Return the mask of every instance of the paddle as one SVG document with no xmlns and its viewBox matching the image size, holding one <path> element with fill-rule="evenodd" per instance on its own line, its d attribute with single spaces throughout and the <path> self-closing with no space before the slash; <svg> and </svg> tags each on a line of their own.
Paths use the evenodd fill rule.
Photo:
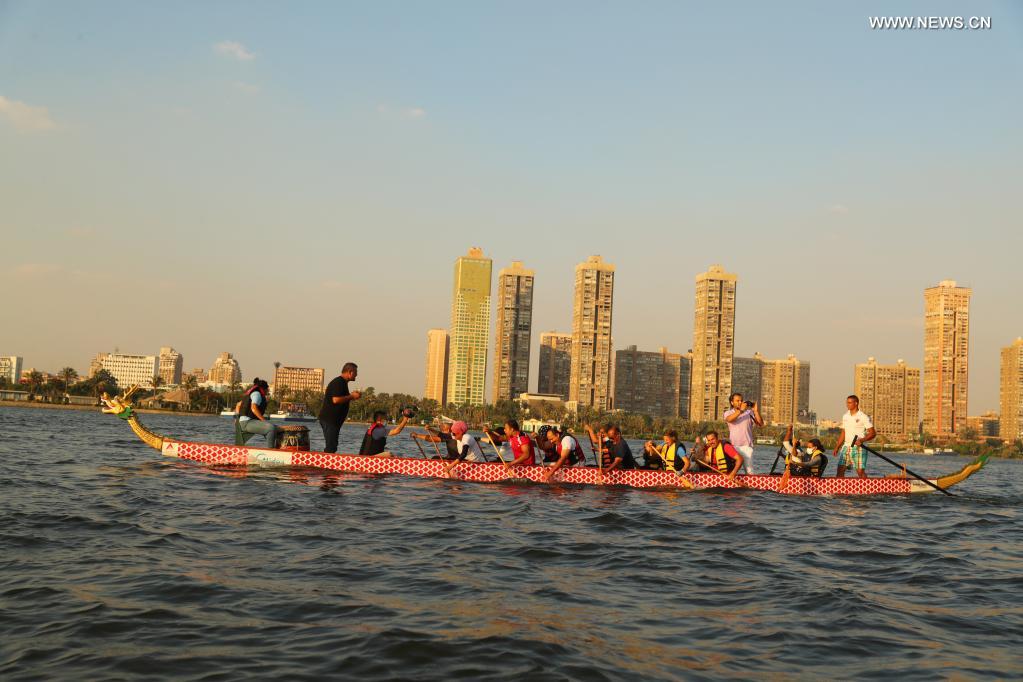
<svg viewBox="0 0 1023 682">
<path fill-rule="evenodd" d="M 484 429 L 488 441 L 494 449 L 502 463 L 511 475 L 513 468 L 510 463 L 505 460 L 500 450 L 494 442 L 493 438 L 495 434 L 488 429 Z M 532 480 L 525 477 L 509 475 L 507 480 L 513 482 L 532 482 Z"/>
<path fill-rule="evenodd" d="M 904 464 L 900 464 L 861 443 L 860 447 L 870 453 L 897 467 L 900 467 L 904 472 L 925 483 L 931 487 L 949 496 L 954 496 L 951 492 L 937 485 L 931 481 L 915 473 L 907 468 Z M 858 437 L 855 435 L 851 445 L 856 445 Z"/>
<path fill-rule="evenodd" d="M 422 446 L 419 442 L 419 439 L 415 437 L 415 433 L 409 432 L 409 436 L 416 444 L 422 455 L 423 459 L 428 459 Z"/>
<path fill-rule="evenodd" d="M 787 486 L 791 477 L 790 455 L 786 451 L 785 462 L 785 468 L 778 487 L 779 491 L 784 490 Z M 794 443 L 792 447 L 795 447 Z"/>
<path fill-rule="evenodd" d="M 434 432 L 429 426 L 425 426 L 424 428 L 428 434 L 433 435 L 436 433 L 438 440 L 432 441 L 435 446 L 436 453 L 438 457 L 442 457 L 441 452 L 439 447 L 440 437 L 440 432 Z"/>
</svg>

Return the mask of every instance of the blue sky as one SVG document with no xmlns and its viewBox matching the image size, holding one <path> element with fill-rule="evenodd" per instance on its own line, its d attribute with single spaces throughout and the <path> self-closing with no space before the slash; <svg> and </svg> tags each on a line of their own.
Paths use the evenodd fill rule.
<svg viewBox="0 0 1023 682">
<path fill-rule="evenodd" d="M 570 328 L 572 267 L 595 252 L 618 267 L 614 332 L 616 344 L 684 351 L 691 346 L 694 276 L 715 262 L 740 275 L 736 344 L 739 354 L 798 355 L 814 364 L 810 403 L 825 416 L 838 415 L 858 360 L 922 362 L 922 289 L 949 277 L 974 288 L 970 412 L 998 408 L 998 349 L 1023 333 L 1019 270 L 1023 141 L 1023 6 L 1017 3 L 899 3 L 899 15 L 992 16 L 989 31 L 870 31 L 866 18 L 895 11 L 883 3 L 378 3 L 262 3 L 0 2 L 0 216 L 10 325 L 0 326 L 0 352 L 24 355 L 27 364 L 52 370 L 69 363 L 83 370 L 98 350 L 150 352 L 169 344 L 184 352 L 187 366 L 207 366 L 221 349 L 236 353 L 247 377 L 269 374 L 273 360 L 335 369 L 350 358 L 361 362 L 361 380 L 382 390 L 422 391 L 426 328 L 447 326 L 453 260 L 470 246 L 481 245 L 499 268 L 517 258 L 536 270 L 536 331 Z"/>
</svg>

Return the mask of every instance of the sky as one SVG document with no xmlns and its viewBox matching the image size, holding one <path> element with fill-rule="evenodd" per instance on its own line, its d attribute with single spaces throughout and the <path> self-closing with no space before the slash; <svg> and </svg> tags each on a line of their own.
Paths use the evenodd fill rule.
<svg viewBox="0 0 1023 682">
<path fill-rule="evenodd" d="M 824 418 L 840 415 L 856 361 L 923 363 L 923 289 L 947 278 L 971 287 L 970 414 L 998 408 L 999 349 L 1023 333 L 1021 255 L 1023 160 L 1023 4 L 1011 2 L 898 2 L 899 15 L 991 17 L 990 31 L 871 31 L 867 17 L 894 11 L 888 2 L 481 2 L 0 2 L 0 290 L 4 291 L 0 351 L 48 372 L 70 364 L 83 372 L 99 350 L 153 354 L 167 344 L 184 353 L 186 369 L 209 366 L 219 351 L 234 352 L 246 378 L 272 375 L 272 362 L 326 368 L 329 377 L 346 361 L 358 361 L 362 386 L 422 394 L 427 329 L 448 326 L 454 260 L 471 246 L 481 246 L 498 270 L 516 259 L 535 270 L 534 359 L 542 330 L 570 331 L 574 266 L 594 253 L 617 266 L 613 331 L 616 347 L 691 349 L 695 276 L 716 262 L 738 275 L 736 354 L 795 355 L 812 364 L 811 405 Z"/>
</svg>

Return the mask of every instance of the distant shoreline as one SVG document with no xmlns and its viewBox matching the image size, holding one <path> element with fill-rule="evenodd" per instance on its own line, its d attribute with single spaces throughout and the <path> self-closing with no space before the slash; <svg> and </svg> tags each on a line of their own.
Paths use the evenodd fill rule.
<svg viewBox="0 0 1023 682">
<path fill-rule="evenodd" d="M 20 401 L 0 400 L 0 407 L 16 407 L 34 409 L 67 410 L 78 411 L 88 411 L 100 413 L 101 409 L 99 406 L 81 405 Z M 166 410 L 146 408 L 135 408 L 136 412 L 143 414 L 162 414 L 195 417 L 219 417 L 219 415 L 212 413 Z"/>
</svg>

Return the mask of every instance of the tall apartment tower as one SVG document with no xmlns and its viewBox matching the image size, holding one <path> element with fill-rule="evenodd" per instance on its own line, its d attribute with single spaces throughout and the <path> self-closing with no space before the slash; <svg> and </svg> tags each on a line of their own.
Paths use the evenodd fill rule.
<svg viewBox="0 0 1023 682">
<path fill-rule="evenodd" d="M 238 363 L 231 353 L 227 352 L 222 352 L 217 357 L 207 375 L 207 380 L 213 383 L 225 385 L 241 382 L 242 374 Z"/>
<path fill-rule="evenodd" d="M 762 360 L 760 410 L 765 423 L 785 425 L 804 422 L 809 412 L 810 364 L 801 361 L 794 355 L 789 354 L 785 360 Z"/>
<path fill-rule="evenodd" d="M 447 382 L 449 366 L 449 335 L 446 329 L 430 329 L 427 334 L 426 371 L 425 379 L 424 398 L 433 400 L 441 405 L 445 405 L 447 401 Z"/>
<path fill-rule="evenodd" d="M 695 309 L 690 418 L 695 421 L 720 420 L 727 408 L 732 382 L 737 276 L 726 272 L 720 265 L 712 265 L 707 272 L 697 275 Z"/>
<path fill-rule="evenodd" d="M 925 289 L 924 369 L 923 374 L 923 422 L 925 432 L 940 438 L 956 437 L 965 425 L 967 417 L 968 390 L 969 306 L 972 289 L 957 286 L 956 281 L 944 280 L 936 286 Z"/>
<path fill-rule="evenodd" d="M 872 356 L 867 362 L 855 365 L 854 376 L 854 392 L 860 399 L 860 409 L 870 416 L 878 434 L 891 441 L 909 441 L 918 434 L 920 414 L 920 369 L 908 367 L 901 358 L 895 365 L 879 365 Z"/>
<path fill-rule="evenodd" d="M 1023 438 L 1023 338 L 1018 338 L 1010 345 L 1002 349 L 1001 355 L 1000 402 L 1000 427 L 999 435 L 1004 440 L 1015 440 Z"/>
<path fill-rule="evenodd" d="M 455 262 L 450 335 L 447 403 L 479 405 L 484 404 L 484 393 L 490 323 L 491 297 L 492 261 L 483 255 L 482 248 L 472 247 L 466 256 L 459 257 Z"/>
<path fill-rule="evenodd" d="M 759 353 L 755 353 L 753 357 L 748 358 L 735 356 L 733 360 L 732 381 L 731 391 L 741 393 L 746 400 L 761 401 L 762 390 L 763 356 Z"/>
<path fill-rule="evenodd" d="M 628 412 L 660 417 L 687 418 L 690 381 L 690 358 L 686 355 L 671 353 L 663 347 L 656 352 L 639 351 L 636 346 L 630 346 L 625 349 L 615 351 L 615 362 L 614 408 Z"/>
<path fill-rule="evenodd" d="M 158 358 L 159 366 L 158 373 L 164 384 L 176 385 L 181 384 L 183 368 L 183 355 L 170 347 L 161 347 Z"/>
<path fill-rule="evenodd" d="M 495 339 L 494 403 L 503 400 L 516 400 L 520 394 L 528 392 L 533 299 L 534 271 L 523 267 L 521 262 L 514 260 L 510 266 L 499 271 L 498 288 L 497 321 Z"/>
<path fill-rule="evenodd" d="M 574 296 L 571 371 L 569 387 L 569 401 L 575 401 L 577 405 L 603 410 L 612 408 L 611 382 L 613 369 L 612 332 L 613 291 L 615 269 L 613 265 L 604 262 L 600 256 L 591 256 L 586 262 L 578 264 L 575 269 L 575 292 Z"/>
<path fill-rule="evenodd" d="M 568 400 L 572 361 L 572 335 L 555 332 L 543 332 L 540 337 L 540 350 L 538 370 L 538 383 L 537 392 L 543 394 L 560 395 L 563 400 Z"/>
</svg>

